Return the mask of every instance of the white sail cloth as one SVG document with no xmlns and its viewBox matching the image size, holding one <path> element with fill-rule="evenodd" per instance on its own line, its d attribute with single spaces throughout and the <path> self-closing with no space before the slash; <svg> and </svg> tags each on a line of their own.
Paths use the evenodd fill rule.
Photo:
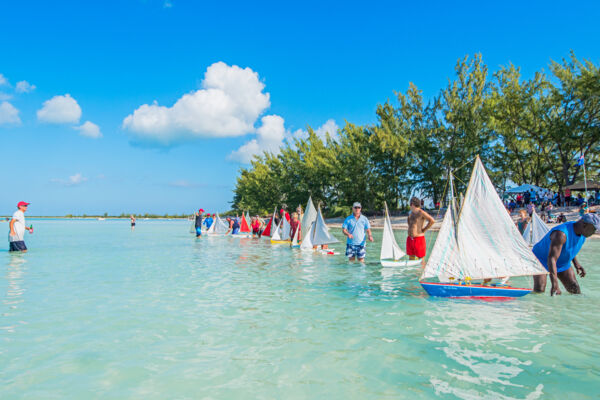
<svg viewBox="0 0 600 400">
<path fill-rule="evenodd" d="M 477 158 L 457 222 L 452 211 L 454 199 L 447 211 L 432 252 L 421 278 L 437 277 L 443 282 L 447 282 L 451 276 L 456 279 L 479 279 L 544 274 L 547 273 L 528 246 L 505 209 L 478 156 Z"/>
<path fill-rule="evenodd" d="M 216 213 L 216 217 L 213 222 L 210 229 L 209 229 L 208 233 L 217 234 L 226 234 L 229 229 L 227 222 L 223 221 L 220 217 L 218 213 Z"/>
<path fill-rule="evenodd" d="M 321 210 L 319 205 L 316 220 L 308 227 L 306 235 L 304 239 L 301 244 L 301 249 L 306 250 L 312 250 L 313 246 L 317 246 L 333 244 L 339 242 L 330 232 L 324 220 Z"/>
<path fill-rule="evenodd" d="M 385 204 L 385 214 L 383 234 L 381 250 L 380 255 L 380 259 L 385 259 L 398 260 L 406 255 L 405 251 L 402 251 L 397 242 L 394 235 L 391 222 L 388 211 L 387 204 Z"/>
<path fill-rule="evenodd" d="M 528 245 L 532 246 L 538 243 L 545 235 L 550 229 L 534 210 L 533 212 L 531 220 L 527 225 L 523 233 L 523 236 Z"/>
<path fill-rule="evenodd" d="M 302 229 L 301 231 L 302 237 L 303 241 L 308 232 L 307 228 L 313 224 L 317 217 L 317 212 L 312 201 L 311 195 L 309 197 L 305 211 L 305 213 L 302 219 L 301 224 Z"/>
</svg>

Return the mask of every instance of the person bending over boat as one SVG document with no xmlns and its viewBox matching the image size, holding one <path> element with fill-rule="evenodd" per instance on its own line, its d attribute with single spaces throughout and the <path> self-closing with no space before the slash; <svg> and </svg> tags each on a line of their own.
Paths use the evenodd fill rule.
<svg viewBox="0 0 600 400">
<path fill-rule="evenodd" d="M 370 242 L 373 242 L 372 232 L 371 234 L 370 224 L 367 218 L 361 214 L 361 205 L 358 201 L 353 204 L 353 215 L 348 216 L 344 221 L 342 225 L 342 230 L 344 235 L 347 236 L 346 257 L 348 257 L 349 261 L 354 261 L 357 257 L 359 262 L 363 262 L 366 255 L 365 245 L 366 245 L 366 233 Z"/>
<path fill-rule="evenodd" d="M 426 212 L 421 207 L 421 200 L 414 196 L 410 201 L 410 212 L 407 220 L 408 224 L 408 235 L 406 243 L 406 252 L 411 260 L 419 259 L 423 260 L 426 254 L 426 242 L 424 233 L 432 227 L 435 221 L 433 217 Z M 427 225 L 423 226 L 426 221 L 427 221 Z"/>
<path fill-rule="evenodd" d="M 261 218 L 257 215 L 254 217 L 252 217 L 251 227 L 252 229 L 252 235 L 257 235 L 260 239 L 263 229 L 264 223 Z"/>
<path fill-rule="evenodd" d="M 195 215 L 195 225 L 194 223 L 196 233 L 196 237 L 201 237 L 202 231 L 201 233 L 202 225 L 202 219 L 203 219 L 202 215 L 204 211 L 203 209 L 199 209 L 199 210 Z"/>
<path fill-rule="evenodd" d="M 298 231 L 299 229 L 298 235 L 301 239 L 301 224 L 299 220 L 299 216 L 297 212 L 293 212 L 291 217 L 290 224 L 290 238 L 292 238 L 293 239 L 297 229 Z"/>
<path fill-rule="evenodd" d="M 212 214 L 207 214 L 207 215 L 204 221 L 204 226 L 205 224 L 207 231 L 212 225 L 214 220 L 213 219 L 211 215 Z"/>
<path fill-rule="evenodd" d="M 232 230 L 232 234 L 238 234 L 241 226 L 240 224 L 240 220 L 239 216 L 236 215 L 236 217 L 231 219 L 231 221 L 230 226 Z"/>
<path fill-rule="evenodd" d="M 533 248 L 533 252 L 541 263 L 550 272 L 551 286 L 550 295 L 561 295 L 558 280 L 560 280 L 567 291 L 574 294 L 581 293 L 575 273 L 571 267 L 571 263 L 581 278 L 587 274 L 576 258 L 576 256 L 587 238 L 600 231 L 600 217 L 594 214 L 586 214 L 577 221 L 567 222 L 552 228 Z M 534 275 L 534 292 L 544 293 L 547 281 L 547 275 Z"/>
</svg>

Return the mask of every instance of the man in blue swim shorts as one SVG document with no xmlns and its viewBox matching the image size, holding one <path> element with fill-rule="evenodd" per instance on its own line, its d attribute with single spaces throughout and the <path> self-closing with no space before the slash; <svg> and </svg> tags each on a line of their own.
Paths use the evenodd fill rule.
<svg viewBox="0 0 600 400">
<path fill-rule="evenodd" d="M 353 261 L 357 258 L 359 262 L 363 262 L 366 255 L 365 245 L 366 243 L 366 234 L 370 242 L 373 242 L 372 232 L 371 234 L 370 224 L 367 218 L 361 214 L 361 204 L 356 201 L 353 205 L 353 215 L 347 217 L 344 221 L 342 226 L 342 230 L 345 236 L 347 236 L 346 257 L 348 257 L 349 261 Z"/>
<path fill-rule="evenodd" d="M 571 263 L 581 278 L 587 274 L 576 258 L 586 239 L 596 232 L 600 232 L 600 218 L 595 214 L 586 214 L 577 221 L 567 222 L 553 228 L 533 247 L 533 251 L 540 262 L 550 273 L 551 285 L 551 296 L 562 294 L 558 283 L 559 279 L 567 291 L 574 294 L 581 293 L 575 272 L 571 268 Z M 547 275 L 534 275 L 534 292 L 544 293 L 547 281 Z"/>
</svg>

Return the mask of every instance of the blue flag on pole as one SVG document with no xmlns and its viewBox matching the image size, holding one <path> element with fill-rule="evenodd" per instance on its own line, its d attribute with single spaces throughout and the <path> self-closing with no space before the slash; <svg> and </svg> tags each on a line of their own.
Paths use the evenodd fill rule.
<svg viewBox="0 0 600 400">
<path fill-rule="evenodd" d="M 582 154 L 578 160 L 576 166 L 580 166 L 584 165 L 584 155 Z"/>
</svg>

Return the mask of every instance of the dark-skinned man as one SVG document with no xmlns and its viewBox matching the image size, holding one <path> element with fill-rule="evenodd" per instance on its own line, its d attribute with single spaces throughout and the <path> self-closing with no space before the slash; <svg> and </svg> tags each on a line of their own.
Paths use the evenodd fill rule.
<svg viewBox="0 0 600 400">
<path fill-rule="evenodd" d="M 580 277 L 584 277 L 586 273 L 576 257 L 587 238 L 600 231 L 600 218 L 595 214 L 587 214 L 577 221 L 564 223 L 553 228 L 533 247 L 533 252 L 549 273 L 551 282 L 551 295 L 560 295 L 561 293 L 558 282 L 560 280 L 567 291 L 574 294 L 580 294 L 580 289 L 575 272 L 571 267 L 572 264 Z M 548 275 L 536 275 L 534 279 L 534 292 L 544 293 Z"/>
</svg>

